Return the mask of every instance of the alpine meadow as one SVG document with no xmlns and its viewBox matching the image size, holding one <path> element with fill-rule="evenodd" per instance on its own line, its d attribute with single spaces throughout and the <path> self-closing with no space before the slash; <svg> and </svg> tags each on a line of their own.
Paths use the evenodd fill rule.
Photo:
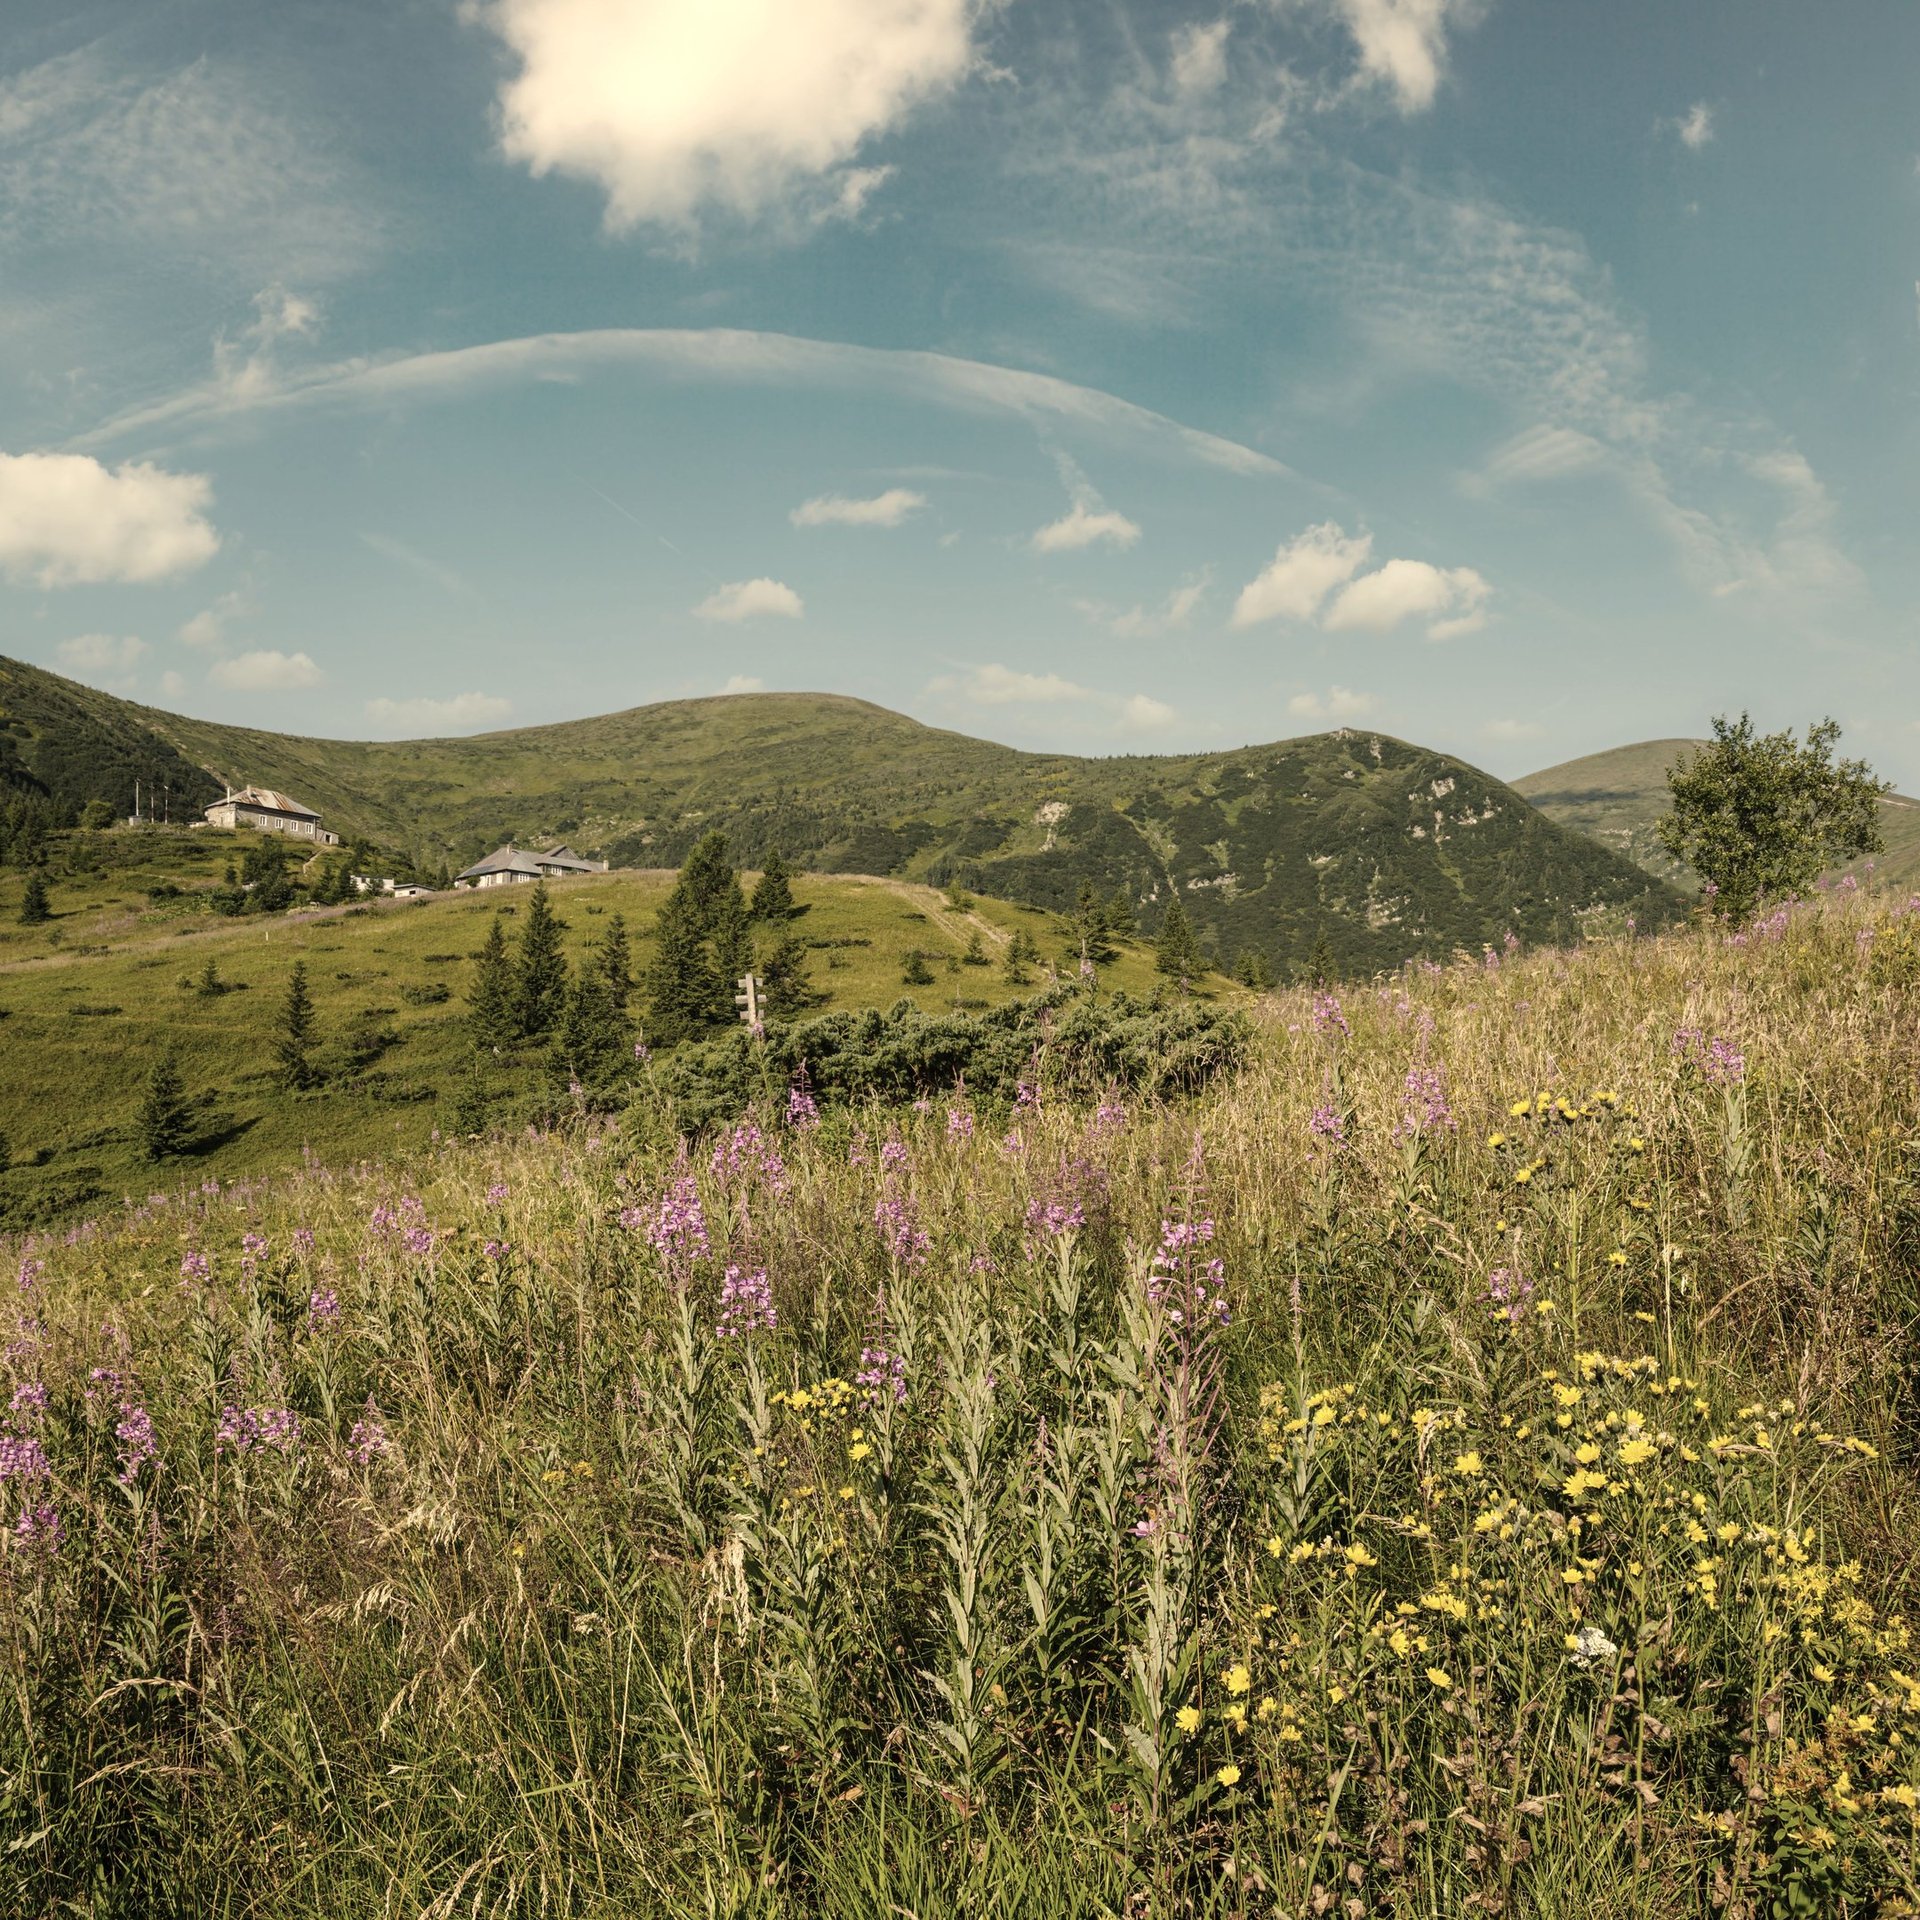
<svg viewBox="0 0 1920 1920">
<path fill-rule="evenodd" d="M 327 0 L 15 0 L 0 34 L 0 1920 L 1920 1920 L 1920 466 L 1913 457 L 1920 7 L 1853 0 L 1831 17 L 1769 0 Z"/>
</svg>

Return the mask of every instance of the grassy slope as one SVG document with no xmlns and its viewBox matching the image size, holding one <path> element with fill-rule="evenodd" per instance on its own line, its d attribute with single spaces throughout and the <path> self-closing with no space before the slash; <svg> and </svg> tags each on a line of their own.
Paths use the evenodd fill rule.
<svg viewBox="0 0 1920 1920">
<path fill-rule="evenodd" d="M 706 826 L 726 826 L 745 860 L 776 847 L 814 870 L 880 873 L 939 882 L 956 870 L 980 890 L 1063 911 L 1084 882 L 1129 892 L 1151 926 L 1173 883 L 1225 956 L 1249 945 L 1281 961 L 1303 958 L 1324 929 L 1342 964 L 1359 971 L 1497 941 L 1510 926 L 1529 940 L 1572 937 L 1581 912 L 1597 906 L 1636 913 L 1645 927 L 1673 917 L 1679 898 L 1582 836 L 1556 827 L 1492 777 L 1453 758 L 1375 734 L 1337 733 L 1214 754 L 1091 759 L 1027 753 L 931 728 L 855 699 L 815 694 L 768 694 L 668 703 L 580 721 L 460 739 L 393 743 L 328 742 L 218 726 L 70 689 L 116 721 L 131 717 L 221 777 L 281 786 L 320 809 L 336 827 L 400 847 L 423 864 L 463 863 L 504 840 L 564 836 L 623 865 L 675 865 Z"/>
<path fill-rule="evenodd" d="M 848 1151 L 855 1115 L 779 1141 L 779 1183 L 572 1130 L 448 1147 L 403 1166 L 192 1191 L 48 1247 L 6 1361 L 48 1404 L 16 1416 L 50 1464 L 9 1498 L 54 1506 L 67 1531 L 57 1556 L 9 1541 L 0 1652 L 14 1683 L 0 1733 L 0 1911 L 382 1920 L 399 1913 L 598 1920 L 1240 1916 L 1361 1913 L 1630 1920 L 1910 1911 L 1920 1759 L 1911 1638 L 1877 1616 L 1914 1616 L 1917 1126 L 1912 921 L 1868 924 L 1861 901 L 1830 901 L 1742 948 L 1709 931 L 1413 975 L 1400 993 L 1346 995 L 1351 1032 L 1315 1024 L 1302 991 L 1274 1004 L 1249 1071 L 1198 1100 L 1105 1123 L 1065 1100 L 961 1134 L 940 1111 L 898 1114 L 899 1164 Z M 1205 1208 L 1233 1318 L 1192 1345 L 1141 1310 L 1143 1251 Z M 621 1220 L 685 1174 L 702 1194 L 712 1256 L 673 1271 Z M 779 1326 L 736 1338 L 714 1332 L 724 1262 L 767 1274 Z M 1670 1046 L 1677 1024 L 1731 1039 L 1746 1061 L 1735 1098 Z M 220 1444 L 223 1406 L 295 1411 L 297 1446 Z M 1408 1065 L 1437 1071 L 1458 1124 L 1405 1137 Z M 910 1350 L 904 1399 L 865 1405 L 850 1383 L 875 1345 Z M 889 1264 L 875 1220 L 903 1204 L 932 1240 L 923 1260 Z M 119 1475 L 130 1402 L 151 1420 L 159 1457 Z M 1084 1197 L 1085 1231 L 1049 1242 L 1034 1207 Z M 1309 1125 L 1336 1077 L 1348 1139 L 1336 1152 Z"/>
<path fill-rule="evenodd" d="M 1704 742 L 1674 739 L 1641 742 L 1577 759 L 1535 772 L 1513 782 L 1514 789 L 1556 822 L 1591 837 L 1671 883 L 1691 890 L 1693 876 L 1668 858 L 1655 840 L 1655 824 L 1666 810 L 1666 778 L 1669 768 Z M 1883 800 L 1880 820 L 1886 850 L 1875 863 L 1875 876 L 1886 885 L 1906 890 L 1920 887 L 1920 800 L 1896 793 Z"/>
<path fill-rule="evenodd" d="M 524 895 L 472 894 L 283 918 L 218 919 L 186 903 L 150 908 L 142 890 L 160 875 L 211 882 L 246 837 L 203 831 L 105 836 L 144 856 L 135 864 L 55 886 L 53 924 L 30 929 L 16 923 L 22 876 L 0 872 L 0 1119 L 18 1165 L 0 1177 L 0 1215 L 43 1205 L 49 1213 L 148 1189 L 163 1178 L 138 1158 L 130 1134 L 145 1074 L 164 1048 L 174 1049 L 190 1092 L 213 1097 L 204 1121 L 207 1147 L 194 1164 L 224 1179 L 297 1164 L 306 1149 L 335 1164 L 421 1144 L 446 1117 L 442 1094 L 465 1058 L 462 1011 L 474 953 L 496 906 L 524 911 Z M 810 973 L 829 1010 L 913 1000 L 927 1009 L 1000 1003 L 1033 989 L 1008 985 L 996 960 L 1015 927 L 1026 925 L 1050 960 L 1064 953 L 1067 930 L 1052 915 L 985 898 L 963 915 L 932 889 L 884 879 L 801 877 L 795 884 L 803 939 L 870 942 L 813 951 Z M 621 873 L 566 881 L 552 889 L 576 953 L 598 936 L 612 911 L 627 917 L 639 970 L 649 959 L 651 926 L 672 874 Z M 290 1097 L 273 1084 L 271 1043 L 287 972 L 304 959 L 320 1015 L 322 1060 L 335 1070 L 332 1085 Z M 339 1058 L 348 1023 L 380 1009 L 399 1039 L 368 1070 L 349 1076 Z M 1129 943 L 1102 977 L 1112 985 L 1150 992 L 1157 979 L 1150 949 Z M 917 946 L 932 956 L 935 984 L 914 989 L 901 983 L 908 950 Z M 996 964 L 947 970 L 976 930 Z M 209 959 L 235 991 L 204 999 L 192 987 Z M 410 1005 L 402 991 L 442 984 L 452 992 L 441 1004 Z M 53 1156 L 43 1167 L 26 1164 L 42 1148 Z"/>
</svg>

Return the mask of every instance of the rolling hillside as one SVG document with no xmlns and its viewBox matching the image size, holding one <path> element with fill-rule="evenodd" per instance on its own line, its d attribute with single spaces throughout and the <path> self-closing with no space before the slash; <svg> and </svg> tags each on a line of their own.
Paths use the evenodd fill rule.
<svg viewBox="0 0 1920 1920">
<path fill-rule="evenodd" d="M 1627 857 L 1653 875 L 1689 892 L 1697 884 L 1690 872 L 1671 860 L 1657 844 L 1654 825 L 1667 809 L 1667 769 L 1705 743 L 1697 740 L 1670 739 L 1641 742 L 1580 758 L 1524 776 L 1512 786 L 1548 817 Z M 1892 793 L 1882 801 L 1881 826 L 1886 851 L 1874 862 L 1874 877 L 1884 884 L 1903 889 L 1920 888 L 1920 800 Z"/>
<path fill-rule="evenodd" d="M 981 891 L 1052 910 L 1070 909 L 1082 884 L 1128 893 L 1149 929 L 1177 886 L 1203 935 L 1224 958 L 1253 947 L 1282 968 L 1303 959 L 1323 933 L 1341 966 L 1358 972 L 1498 941 L 1510 929 L 1529 941 L 1569 939 L 1590 912 L 1634 913 L 1646 928 L 1672 919 L 1681 897 L 1625 859 L 1550 821 L 1504 784 L 1464 762 L 1383 735 L 1349 730 L 1214 754 L 1091 758 L 1023 752 L 938 729 L 854 699 L 820 694 L 748 695 L 652 705 L 598 718 L 461 739 L 388 743 L 333 742 L 227 727 L 148 709 L 9 663 L 4 689 L 9 711 L 30 717 L 34 753 L 83 752 L 138 729 L 218 779 L 282 787 L 321 810 L 338 829 L 400 850 L 423 867 L 463 863 L 503 840 L 560 836 L 621 866 L 673 866 L 707 827 L 723 826 L 748 864 L 775 848 L 813 871 L 876 873 L 939 885 L 954 877 Z M 118 761 L 101 791 L 122 807 Z"/>
<path fill-rule="evenodd" d="M 277 916 L 213 917 L 198 896 L 250 836 L 211 830 L 70 835 L 141 857 L 58 878 L 50 923 L 19 926 L 20 874 L 0 874 L 0 1233 L 193 1179 L 231 1180 L 300 1165 L 309 1152 L 331 1166 L 418 1148 L 449 1123 L 449 1101 L 472 1053 L 466 1006 L 477 953 L 496 910 L 516 927 L 528 895 L 520 888 Z M 926 887 L 877 878 L 801 876 L 794 884 L 816 1013 L 914 1003 L 926 1011 L 981 1011 L 1041 990 L 1072 944 L 1069 925 L 1040 911 L 984 899 L 963 910 Z M 618 912 L 627 920 L 637 971 L 650 963 L 655 918 L 675 876 L 656 872 L 571 878 L 552 889 L 576 961 Z M 197 1108 L 197 1140 L 190 1159 L 155 1168 L 139 1157 L 134 1123 L 148 1069 L 171 1052 Z M 318 1018 L 321 1086 L 290 1094 L 277 1084 L 272 1047 L 290 969 L 305 962 Z M 1101 987 L 1147 996 L 1163 985 L 1149 947 L 1133 940 L 1101 972 Z M 541 1049 L 497 1070 L 498 1124 L 514 1121 L 542 1077 Z M 1023 928 L 1043 955 L 1024 986 L 1006 978 L 1005 950 Z M 910 986 L 903 977 L 911 950 L 924 954 L 932 981 Z M 161 877 L 184 886 L 179 896 L 151 900 L 145 890 Z M 1217 978 L 1205 986 L 1225 1003 L 1246 997 Z"/>
</svg>

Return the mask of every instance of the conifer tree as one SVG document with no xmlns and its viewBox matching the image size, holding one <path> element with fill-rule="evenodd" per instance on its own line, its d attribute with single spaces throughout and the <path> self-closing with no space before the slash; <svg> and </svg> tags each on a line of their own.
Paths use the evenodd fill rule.
<svg viewBox="0 0 1920 1920">
<path fill-rule="evenodd" d="M 274 1050 L 283 1087 L 295 1091 L 313 1087 L 319 1077 L 311 1061 L 310 1052 L 315 1030 L 315 1019 L 304 963 L 296 962 L 290 974 Z"/>
<path fill-rule="evenodd" d="M 1264 958 L 1257 948 L 1249 947 L 1241 950 L 1235 965 L 1235 978 L 1240 984 L 1255 990 L 1263 990 L 1272 984 Z"/>
<path fill-rule="evenodd" d="M 144 1157 L 152 1162 L 184 1153 L 191 1139 L 191 1109 L 173 1055 L 165 1054 L 150 1069 L 135 1127 Z"/>
<path fill-rule="evenodd" d="M 753 967 L 754 957 L 751 920 L 744 895 L 737 885 L 731 892 L 720 896 L 711 928 L 711 939 L 715 966 L 730 1004 L 733 983 Z"/>
<path fill-rule="evenodd" d="M 1083 882 L 1079 890 L 1074 921 L 1074 947 L 1072 957 L 1077 960 L 1083 957 L 1096 966 L 1107 964 L 1115 955 L 1108 921 L 1107 906 L 1099 897 L 1091 882 Z"/>
<path fill-rule="evenodd" d="M 551 1063 L 556 1079 L 575 1082 L 590 1094 L 599 1092 L 625 1064 L 631 1045 L 631 1025 L 623 1008 L 617 1007 L 602 967 L 591 963 L 581 969 L 569 988 L 553 1045 Z"/>
<path fill-rule="evenodd" d="M 653 954 L 645 976 L 648 1038 L 658 1045 L 671 1046 L 721 1023 L 722 976 L 715 965 L 692 899 L 678 887 L 662 907 L 657 924 Z"/>
<path fill-rule="evenodd" d="M 29 925 L 45 924 L 51 917 L 51 909 L 47 885 L 43 874 L 36 868 L 28 873 L 23 892 L 19 916 L 21 924 Z"/>
<path fill-rule="evenodd" d="M 521 1038 L 538 1039 L 550 1034 L 563 1009 L 569 969 L 562 945 L 564 925 L 553 913 L 545 880 L 534 885 L 514 967 L 514 1024 Z"/>
<path fill-rule="evenodd" d="M 1172 895 L 1162 921 L 1156 946 L 1156 966 L 1161 973 L 1184 980 L 1195 978 L 1204 970 L 1204 961 L 1184 906 L 1176 890 Z"/>
<path fill-rule="evenodd" d="M 727 835 L 716 828 L 704 835 L 687 857 L 675 889 L 685 893 L 694 905 L 697 923 L 704 934 L 713 931 L 737 900 L 741 910 L 741 918 L 745 918 L 745 903 L 737 873 L 729 860 Z"/>
<path fill-rule="evenodd" d="M 485 1133 L 490 1119 L 492 1100 L 486 1069 L 486 1056 L 482 1048 L 477 1045 L 470 1050 L 466 1069 L 455 1088 L 449 1114 L 449 1129 L 457 1135 L 472 1136 Z"/>
<path fill-rule="evenodd" d="M 502 916 L 497 910 L 491 918 L 468 997 L 468 1021 L 477 1048 L 496 1049 L 516 1033 L 515 987 Z"/>
<path fill-rule="evenodd" d="M 1334 985 L 1338 978 L 1338 967 L 1326 928 L 1323 924 L 1318 930 L 1307 966 L 1307 980 L 1309 984 L 1323 989 Z"/>
<path fill-rule="evenodd" d="M 767 855 L 761 876 L 753 892 L 751 903 L 752 917 L 781 924 L 793 917 L 795 906 L 791 888 L 790 873 L 782 854 L 776 849 Z"/>
<path fill-rule="evenodd" d="M 904 984 L 919 986 L 932 984 L 934 978 L 924 953 L 916 947 L 909 952 L 903 971 L 902 979 Z"/>
<path fill-rule="evenodd" d="M 766 1014 L 779 1019 L 790 1019 L 822 1003 L 827 997 L 813 987 L 808 970 L 807 947 L 797 934 L 789 932 L 781 937 L 756 969 L 760 985 L 760 1003 Z"/>
<path fill-rule="evenodd" d="M 623 915 L 616 912 L 611 916 L 594 953 L 594 963 L 598 967 L 614 1006 L 624 1015 L 628 1007 L 634 988 L 631 948 Z"/>
<path fill-rule="evenodd" d="M 1123 885 L 1116 888 L 1107 901 L 1105 909 L 1105 924 L 1109 936 L 1114 939 L 1131 939 L 1137 931 L 1137 915 L 1130 890 Z"/>
<path fill-rule="evenodd" d="M 1040 951 L 1030 932 L 1023 926 L 1016 929 L 1004 956 L 1003 971 L 1008 984 L 1019 985 L 1031 984 L 1032 970 L 1040 961 Z"/>
</svg>

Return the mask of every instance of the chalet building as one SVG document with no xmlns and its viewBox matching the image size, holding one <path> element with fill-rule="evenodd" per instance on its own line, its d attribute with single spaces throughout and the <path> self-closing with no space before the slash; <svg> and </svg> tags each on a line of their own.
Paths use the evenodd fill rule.
<svg viewBox="0 0 1920 1920">
<path fill-rule="evenodd" d="M 459 888 L 479 888 L 608 871 L 608 862 L 583 860 L 565 845 L 542 852 L 525 852 L 507 844 L 457 875 L 453 884 Z"/>
<path fill-rule="evenodd" d="M 245 828 L 282 833 L 321 846 L 337 846 L 339 835 L 322 827 L 319 815 L 281 792 L 249 786 L 237 793 L 231 791 L 206 809 L 207 823 L 222 828 Z"/>
</svg>

